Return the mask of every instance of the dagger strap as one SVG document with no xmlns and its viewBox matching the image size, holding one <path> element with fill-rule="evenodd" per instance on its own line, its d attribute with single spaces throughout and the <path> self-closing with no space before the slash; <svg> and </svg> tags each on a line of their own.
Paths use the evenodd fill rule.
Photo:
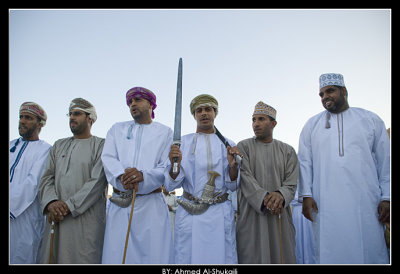
<svg viewBox="0 0 400 274">
<path fill-rule="evenodd" d="M 132 198 L 132 196 L 133 196 L 131 192 L 130 193 L 126 192 L 119 191 L 119 190 L 113 187 L 113 191 L 117 194 L 121 196 L 123 196 L 123 198 Z M 156 189 L 149 193 L 145 194 L 136 194 L 136 196 L 142 196 L 150 194 L 162 192 L 162 188 L 160 187 Z"/>
<path fill-rule="evenodd" d="M 225 193 L 219 196 L 213 198 L 207 199 L 205 199 L 199 198 L 193 195 L 188 192 L 184 191 L 182 195 L 185 198 L 198 204 L 213 204 L 225 202 L 227 199 L 228 201 L 228 193 Z"/>
</svg>

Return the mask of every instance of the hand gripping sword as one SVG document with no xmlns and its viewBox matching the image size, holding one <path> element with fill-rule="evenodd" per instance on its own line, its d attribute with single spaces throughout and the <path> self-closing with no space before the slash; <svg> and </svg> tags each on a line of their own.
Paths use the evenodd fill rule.
<svg viewBox="0 0 400 274">
<path fill-rule="evenodd" d="M 224 137 L 214 125 L 215 133 L 217 136 L 225 146 L 226 148 L 231 145 L 226 141 L 226 139 Z M 233 155 L 235 160 L 238 164 L 241 164 L 242 158 L 242 157 L 236 154 Z"/>
<path fill-rule="evenodd" d="M 224 137 L 214 125 L 215 133 L 217 136 L 225 146 L 227 149 L 230 145 Z M 242 157 L 236 154 L 233 155 L 236 162 L 237 163 L 240 165 L 242 160 Z M 239 205 L 239 201 L 238 197 L 236 201 L 237 203 L 237 212 L 238 216 L 240 214 Z M 236 186 L 238 190 L 238 186 L 237 182 L 239 181 L 236 181 Z"/>
<path fill-rule="evenodd" d="M 180 58 L 179 61 L 178 71 L 177 88 L 176 96 L 175 115 L 174 128 L 173 141 L 173 145 L 181 146 L 181 122 L 182 100 L 182 58 Z M 177 164 L 178 159 L 176 156 L 174 159 L 173 167 L 173 171 L 172 171 L 175 175 L 178 171 L 178 162 Z"/>
</svg>

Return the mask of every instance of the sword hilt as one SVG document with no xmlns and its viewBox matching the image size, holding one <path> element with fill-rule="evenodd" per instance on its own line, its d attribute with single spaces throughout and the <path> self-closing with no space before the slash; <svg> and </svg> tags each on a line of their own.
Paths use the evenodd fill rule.
<svg viewBox="0 0 400 274">
<path fill-rule="evenodd" d="M 174 160 L 172 172 L 173 174 L 177 174 L 178 172 L 178 157 L 174 157 L 173 160 Z M 177 140 L 173 142 L 173 145 L 175 145 L 179 147 L 180 147 L 181 143 L 181 141 L 179 140 Z"/>
</svg>

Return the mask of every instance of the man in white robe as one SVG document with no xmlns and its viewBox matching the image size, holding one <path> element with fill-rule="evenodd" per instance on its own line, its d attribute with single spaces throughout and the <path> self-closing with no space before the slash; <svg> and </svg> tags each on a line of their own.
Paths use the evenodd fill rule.
<svg viewBox="0 0 400 274">
<path fill-rule="evenodd" d="M 128 190 L 136 189 L 136 195 L 125 261 L 126 264 L 168 264 L 173 263 L 173 248 L 171 227 L 168 209 L 161 188 L 164 178 L 163 172 L 168 158 L 169 147 L 172 143 L 172 130 L 168 127 L 152 120 L 156 103 L 156 97 L 150 90 L 140 87 L 129 89 L 126 95 L 126 101 L 133 119 L 132 121 L 120 122 L 113 125 L 107 134 L 102 157 L 104 168 L 108 181 L 114 188 L 113 196 L 107 212 L 107 220 L 102 261 L 103 264 L 121 264 L 123 260 L 124 249 L 131 208 L 130 201 L 127 207 L 123 207 L 113 201 L 118 201 L 122 199 L 121 195 Z"/>
<path fill-rule="evenodd" d="M 295 228 L 296 235 L 295 236 L 296 246 L 295 251 L 297 264 L 315 264 L 314 243 L 314 238 L 312 230 L 312 222 L 303 216 L 302 211 L 302 203 L 299 202 L 298 197 L 298 191 L 296 191 L 295 197 L 291 203 L 293 224 Z"/>
<path fill-rule="evenodd" d="M 47 215 L 47 219 L 41 251 L 40 263 L 49 264 L 51 255 L 51 263 L 64 264 L 97 264 L 101 262 L 105 224 L 106 191 L 107 183 L 101 160 L 101 154 L 105 139 L 91 135 L 90 129 L 97 118 L 94 106 L 86 100 L 81 98 L 75 98 L 70 104 L 68 116 L 73 136 L 57 140 L 51 149 L 45 171 L 41 179 L 39 194 L 42 212 Z M 55 223 L 54 236 L 51 235 L 51 222 Z"/>
<path fill-rule="evenodd" d="M 24 102 L 19 109 L 20 117 L 18 130 L 21 137 L 10 142 L 9 166 L 10 170 L 9 204 L 10 208 L 10 264 L 33 264 L 38 262 L 39 258 L 39 251 L 43 233 L 43 225 L 44 219 L 41 213 L 38 195 L 38 189 L 41 177 L 44 171 L 49 151 L 51 147 L 48 143 L 39 139 L 39 134 L 47 119 L 46 113 L 38 104 L 31 102 Z"/>
<path fill-rule="evenodd" d="M 344 85 L 343 76 L 339 74 L 330 73 L 321 75 L 319 96 L 323 105 L 326 110 L 310 118 L 305 125 L 300 136 L 298 156 L 300 164 L 299 193 L 299 199 L 303 201 L 303 215 L 313 222 L 313 226 L 316 262 L 324 264 L 372 264 L 376 263 L 385 264 L 389 262 L 387 249 L 385 243 L 382 223 L 389 220 L 390 215 L 390 146 L 384 123 L 375 113 L 359 108 L 349 107 L 347 100 L 347 90 Z"/>
<path fill-rule="evenodd" d="M 214 171 L 220 174 L 215 180 L 215 188 L 214 193 L 221 192 L 219 196 L 225 198 L 210 205 L 206 211 L 199 215 L 193 215 L 180 205 L 177 210 L 175 220 L 175 232 L 174 236 L 175 244 L 175 263 L 180 264 L 237 264 L 237 258 L 234 213 L 231 201 L 227 199 L 228 189 L 234 191 L 237 187 L 236 181 L 238 176 L 238 165 L 233 158 L 233 154 L 242 155 L 232 141 L 228 140 L 231 146 L 228 150 L 214 132 L 214 120 L 218 110 L 218 103 L 215 98 L 209 95 L 200 95 L 192 100 L 190 107 L 191 111 L 197 122 L 197 129 L 195 133 L 182 136 L 180 149 L 176 145 L 171 146 L 169 158 L 172 163 L 174 157 L 178 158 L 178 173 L 172 174 L 171 163 L 165 170 L 165 186 L 169 191 L 182 187 L 184 191 L 181 199 L 187 203 L 194 203 L 187 198 L 193 197 L 200 198 L 209 179 L 208 171 Z M 201 204 L 193 204 L 195 208 Z"/>
</svg>

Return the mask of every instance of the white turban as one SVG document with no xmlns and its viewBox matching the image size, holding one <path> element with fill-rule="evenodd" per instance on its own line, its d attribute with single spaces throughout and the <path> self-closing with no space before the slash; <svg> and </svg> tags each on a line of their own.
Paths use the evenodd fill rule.
<svg viewBox="0 0 400 274">
<path fill-rule="evenodd" d="M 72 111 L 70 110 L 74 109 L 80 110 L 86 113 L 89 113 L 89 117 L 93 120 L 93 124 L 97 119 L 97 115 L 95 107 L 89 102 L 86 100 L 82 98 L 76 98 L 72 100 L 69 107 L 69 111 Z"/>
</svg>

